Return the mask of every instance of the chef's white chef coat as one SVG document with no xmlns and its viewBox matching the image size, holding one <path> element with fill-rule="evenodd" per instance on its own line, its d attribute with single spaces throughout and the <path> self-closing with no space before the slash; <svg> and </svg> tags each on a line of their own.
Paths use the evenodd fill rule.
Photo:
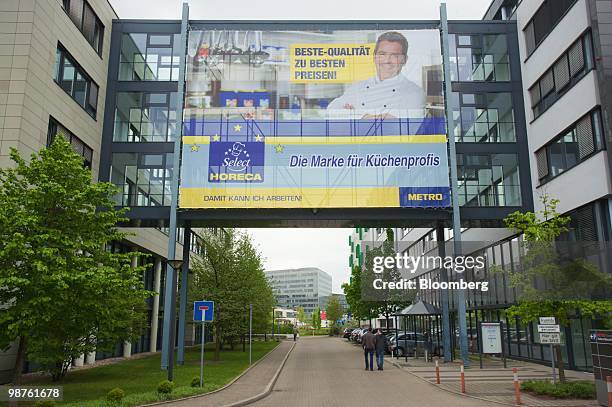
<svg viewBox="0 0 612 407">
<path fill-rule="evenodd" d="M 343 95 L 333 100 L 327 107 L 328 115 L 337 118 L 352 116 L 353 117 L 361 117 L 366 114 L 377 115 L 387 114 L 396 117 L 423 117 L 425 105 L 425 96 L 421 87 L 409 80 L 404 75 L 400 74 L 382 81 L 376 76 L 363 81 L 357 82 L 348 87 Z M 346 104 L 353 108 L 345 108 Z"/>
</svg>

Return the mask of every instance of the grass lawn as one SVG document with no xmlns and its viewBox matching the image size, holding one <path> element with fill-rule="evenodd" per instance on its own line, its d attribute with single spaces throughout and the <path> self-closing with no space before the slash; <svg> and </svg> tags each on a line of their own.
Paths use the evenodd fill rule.
<svg viewBox="0 0 612 407">
<path fill-rule="evenodd" d="M 167 372 L 160 370 L 160 362 L 161 354 L 157 354 L 138 359 L 122 361 L 114 364 L 70 372 L 66 376 L 61 382 L 52 382 L 50 378 L 36 378 L 23 385 L 41 385 L 46 384 L 64 386 L 64 400 L 60 405 L 73 406 L 107 406 L 105 399 L 109 390 L 118 387 L 124 390 L 125 396 L 120 406 L 134 406 L 162 400 L 157 393 L 157 384 L 167 378 Z M 237 346 L 233 352 L 228 350 L 221 352 L 220 361 L 212 361 L 214 344 L 206 344 L 204 376 L 204 389 L 190 386 L 192 379 L 200 374 L 200 347 L 186 349 L 185 365 L 174 368 L 174 378 L 175 386 L 170 398 L 178 398 L 208 392 L 222 387 L 247 368 L 249 355 L 247 346 L 246 352 L 242 352 L 242 346 Z M 277 346 L 278 342 L 253 342 L 252 358 L 255 362 Z"/>
</svg>

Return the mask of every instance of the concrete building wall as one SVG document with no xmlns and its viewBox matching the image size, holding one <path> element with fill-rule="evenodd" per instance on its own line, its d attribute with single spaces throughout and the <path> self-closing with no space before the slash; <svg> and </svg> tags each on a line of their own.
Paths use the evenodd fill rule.
<svg viewBox="0 0 612 407">
<path fill-rule="evenodd" d="M 28 156 L 46 145 L 49 114 L 94 150 L 92 173 L 97 178 L 104 111 L 112 19 L 117 17 L 107 0 L 90 0 L 89 3 L 105 26 L 102 52 L 99 56 L 63 9 L 60 0 L 13 0 L 0 2 L 0 13 L 2 17 L 0 24 L 0 166 L 10 165 L 8 157 L 10 147 L 16 148 L 23 154 Z M 99 87 L 96 119 L 92 117 L 54 82 L 54 69 L 58 42 L 64 46 Z"/>
</svg>

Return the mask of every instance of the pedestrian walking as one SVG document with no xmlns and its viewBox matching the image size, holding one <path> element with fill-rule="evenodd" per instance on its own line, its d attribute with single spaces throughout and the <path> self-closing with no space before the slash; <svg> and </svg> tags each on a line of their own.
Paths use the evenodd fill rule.
<svg viewBox="0 0 612 407">
<path fill-rule="evenodd" d="M 375 336 L 371 331 L 371 329 L 367 329 L 366 333 L 362 336 L 362 344 L 364 351 L 365 366 L 365 370 L 373 371 L 373 358 L 376 347 L 376 340 Z M 369 365 L 368 362 L 368 356 L 369 358 Z"/>
<path fill-rule="evenodd" d="M 298 331 L 297 327 L 294 327 L 293 330 L 293 337 L 294 343 L 297 339 L 298 333 Z"/>
<path fill-rule="evenodd" d="M 378 370 L 382 371 L 383 369 L 385 349 L 387 348 L 387 337 L 383 333 L 381 329 L 379 328 L 375 337 L 375 341 L 376 361 Z"/>
</svg>

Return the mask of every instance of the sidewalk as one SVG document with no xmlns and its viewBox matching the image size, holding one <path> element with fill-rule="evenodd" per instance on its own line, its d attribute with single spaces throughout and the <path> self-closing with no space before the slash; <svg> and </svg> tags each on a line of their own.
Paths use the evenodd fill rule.
<svg viewBox="0 0 612 407">
<path fill-rule="evenodd" d="M 201 396 L 197 396 L 192 398 L 165 403 L 163 404 L 180 407 L 223 406 L 231 406 L 244 405 L 240 402 L 250 399 L 259 395 L 267 390 L 270 383 L 276 378 L 277 372 L 294 345 L 294 341 L 282 341 L 277 347 L 233 383 L 226 387 L 214 392 Z"/>
<path fill-rule="evenodd" d="M 527 362 L 512 360 L 507 359 L 507 368 L 504 370 L 502 360 L 488 359 L 484 361 L 483 369 L 479 369 L 479 363 L 477 359 L 471 361 L 471 367 L 465 370 L 466 395 L 493 402 L 511 405 L 515 405 L 512 367 L 518 367 L 520 381 L 532 379 L 552 379 L 551 367 Z M 386 357 L 387 361 L 407 372 L 444 390 L 460 394 L 460 363 L 445 363 L 439 360 L 441 384 L 436 386 L 435 362 L 425 362 L 423 358 L 417 359 L 409 357 L 407 363 L 404 358 L 397 358 Z M 555 406 L 569 407 L 574 406 L 598 406 L 596 400 L 554 399 L 537 398 L 521 391 L 521 398 L 524 406 L 544 407 Z M 567 380 L 593 380 L 593 374 L 566 370 L 565 372 Z"/>
</svg>

